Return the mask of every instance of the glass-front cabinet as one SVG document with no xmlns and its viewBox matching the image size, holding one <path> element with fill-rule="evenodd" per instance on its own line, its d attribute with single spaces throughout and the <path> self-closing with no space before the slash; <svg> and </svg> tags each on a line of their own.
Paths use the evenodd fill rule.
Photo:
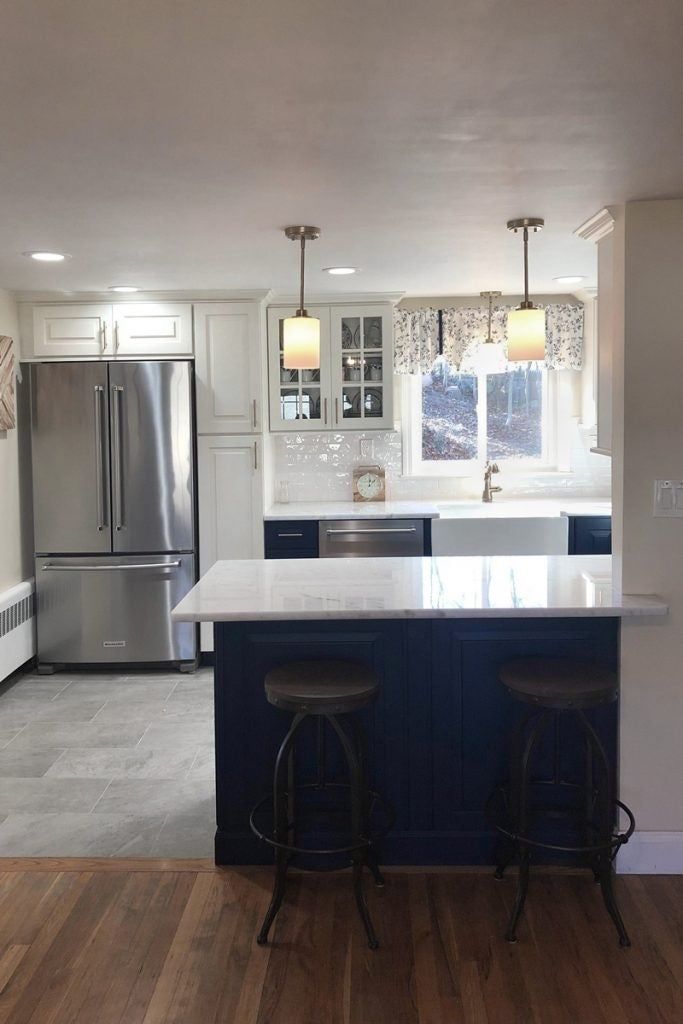
<svg viewBox="0 0 683 1024">
<path fill-rule="evenodd" d="M 268 316 L 270 426 L 273 431 L 303 431 L 333 429 L 391 429 L 393 425 L 393 377 L 392 306 L 388 303 L 369 306 L 309 306 L 309 314 L 319 317 L 321 324 L 321 354 L 319 370 L 294 371 L 283 367 L 282 325 L 285 318 L 292 315 L 292 307 L 270 308 Z"/>
</svg>

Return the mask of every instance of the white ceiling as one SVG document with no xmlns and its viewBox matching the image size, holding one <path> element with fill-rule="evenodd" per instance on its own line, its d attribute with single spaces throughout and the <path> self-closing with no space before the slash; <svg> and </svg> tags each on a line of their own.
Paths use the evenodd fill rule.
<svg viewBox="0 0 683 1024">
<path fill-rule="evenodd" d="M 594 246 L 572 236 L 573 228 L 605 204 L 683 194 L 683 4 L 678 0 L 578 0 L 572 3 L 525 0 L 122 0 L 7 0 L 0 19 L 0 286 L 19 289 L 101 290 L 111 284 L 132 282 L 146 289 L 271 287 L 285 293 L 296 288 L 297 252 L 279 231 L 291 221 L 321 225 L 323 238 L 311 245 L 308 259 L 310 290 L 404 291 L 410 294 L 466 294 L 494 288 L 520 291 L 522 243 L 504 229 L 508 217 L 544 215 L 548 228 L 532 240 L 531 283 L 534 291 L 560 291 L 552 277 L 581 272 L 594 282 Z M 74 256 L 65 266 L 38 266 L 20 255 L 35 248 L 63 249 Z M 357 278 L 330 279 L 320 268 L 341 263 L 361 266 Z"/>
</svg>

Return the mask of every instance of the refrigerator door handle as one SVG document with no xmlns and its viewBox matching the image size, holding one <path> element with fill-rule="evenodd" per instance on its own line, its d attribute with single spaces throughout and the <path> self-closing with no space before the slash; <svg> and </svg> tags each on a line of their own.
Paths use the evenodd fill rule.
<svg viewBox="0 0 683 1024">
<path fill-rule="evenodd" d="M 181 566 L 181 559 L 168 562 L 144 563 L 113 565 L 108 564 L 96 565 L 59 565 L 51 563 L 45 563 L 42 567 L 42 571 L 89 572 L 112 571 L 126 571 L 176 568 Z"/>
<path fill-rule="evenodd" d="M 123 457 L 121 435 L 122 418 L 121 413 L 121 402 L 124 389 L 121 385 L 112 385 L 112 405 L 113 471 L 114 501 L 114 525 L 116 532 L 125 529 L 124 518 L 122 489 L 123 483 L 123 467 L 122 463 Z"/>
<path fill-rule="evenodd" d="M 107 519 L 105 510 L 106 504 L 106 486 L 104 470 L 103 449 L 103 409 L 104 389 L 103 385 L 94 385 L 95 425 L 96 473 L 97 519 L 97 529 L 102 532 L 107 526 Z"/>
</svg>

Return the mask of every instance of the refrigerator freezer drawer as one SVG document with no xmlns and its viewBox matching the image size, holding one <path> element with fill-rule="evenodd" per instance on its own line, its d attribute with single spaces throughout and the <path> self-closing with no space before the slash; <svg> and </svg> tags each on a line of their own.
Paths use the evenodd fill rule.
<svg viewBox="0 0 683 1024">
<path fill-rule="evenodd" d="M 196 630 L 192 624 L 171 623 L 170 611 L 195 583 L 195 556 L 188 554 L 167 555 L 87 557 L 41 557 L 36 559 L 38 658 L 41 664 L 80 664 L 190 661 L 196 657 Z"/>
</svg>

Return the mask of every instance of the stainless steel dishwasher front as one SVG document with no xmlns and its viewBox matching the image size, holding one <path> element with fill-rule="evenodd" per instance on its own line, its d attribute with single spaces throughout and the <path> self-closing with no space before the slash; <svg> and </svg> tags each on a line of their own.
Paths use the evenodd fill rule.
<svg viewBox="0 0 683 1024">
<path fill-rule="evenodd" d="M 386 519 L 323 520 L 319 522 L 319 558 L 340 557 L 378 557 L 401 556 L 422 556 L 424 552 L 424 527 L 422 519 Z"/>
</svg>

